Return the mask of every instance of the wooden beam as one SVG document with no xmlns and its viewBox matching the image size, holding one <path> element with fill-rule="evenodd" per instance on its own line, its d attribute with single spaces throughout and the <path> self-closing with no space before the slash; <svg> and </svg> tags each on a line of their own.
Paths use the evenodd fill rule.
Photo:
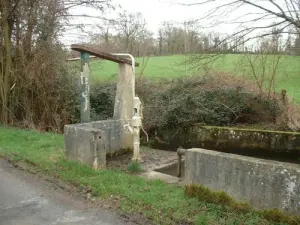
<svg viewBox="0 0 300 225">
<path fill-rule="evenodd" d="M 123 63 L 127 64 L 132 65 L 132 61 L 129 59 L 124 58 L 119 56 L 115 56 L 109 53 L 103 52 L 102 52 L 98 49 L 94 47 L 84 45 L 80 45 L 74 44 L 72 46 L 71 44 L 71 49 L 75 51 L 81 52 L 85 52 L 89 53 L 89 54 L 100 58 L 118 63 Z M 140 65 L 137 63 L 135 63 L 135 66 L 137 67 Z"/>
</svg>

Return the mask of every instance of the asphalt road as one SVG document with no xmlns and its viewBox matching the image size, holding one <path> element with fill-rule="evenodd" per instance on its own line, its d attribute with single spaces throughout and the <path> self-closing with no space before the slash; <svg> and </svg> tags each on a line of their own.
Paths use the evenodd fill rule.
<svg viewBox="0 0 300 225">
<path fill-rule="evenodd" d="M 0 225 L 122 225 L 135 224 L 126 221 L 115 213 L 113 212 L 93 207 L 79 198 L 73 196 L 69 193 L 60 189 L 55 188 L 53 184 L 26 172 L 19 170 L 0 158 Z"/>
</svg>

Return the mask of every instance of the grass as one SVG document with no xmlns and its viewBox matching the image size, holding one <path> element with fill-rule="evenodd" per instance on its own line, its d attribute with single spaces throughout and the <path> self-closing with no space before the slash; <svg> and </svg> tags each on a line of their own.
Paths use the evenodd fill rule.
<svg viewBox="0 0 300 225">
<path fill-rule="evenodd" d="M 213 192 L 207 188 L 199 185 L 187 185 L 185 189 L 185 196 L 196 197 L 201 201 L 209 203 L 216 203 L 225 206 L 229 206 L 232 210 L 236 210 L 238 212 L 253 212 L 258 213 L 268 220 L 280 222 L 284 222 L 291 225 L 296 225 L 300 224 L 300 217 L 291 217 L 285 215 L 277 209 L 254 211 L 252 207 L 247 203 L 237 201 L 232 198 L 224 192 Z M 200 216 L 196 217 L 197 224 L 202 224 L 203 220 L 201 219 L 205 219 L 210 218 L 204 215 L 200 215 Z"/>
<path fill-rule="evenodd" d="M 250 56 L 244 55 L 226 55 L 217 58 L 211 66 L 212 69 L 223 72 L 227 72 L 247 77 L 249 79 L 253 79 L 253 73 L 249 61 L 249 56 L 254 62 L 256 74 L 262 74 L 264 68 L 267 76 L 272 73 L 276 63 L 277 56 L 269 55 L 266 59 L 265 67 L 261 66 L 262 59 L 254 55 Z M 286 89 L 289 96 L 291 96 L 300 102 L 300 91 L 298 87 L 300 84 L 300 56 L 280 56 L 278 67 L 276 73 L 276 86 L 277 90 Z M 167 77 L 169 78 L 185 76 L 185 66 L 184 62 L 185 57 L 181 55 L 173 55 L 171 56 L 161 56 L 151 57 L 145 67 L 144 72 L 144 76 L 153 79 Z M 118 73 L 118 65 L 112 62 L 93 60 L 91 62 L 92 82 L 99 80 L 115 79 Z M 204 70 L 204 67 L 198 67 L 197 70 L 193 69 L 192 65 L 187 64 L 187 74 L 203 74 Z M 141 58 L 137 58 L 137 62 L 140 62 L 140 67 L 136 68 L 136 75 L 140 74 L 145 64 L 142 62 L 146 59 Z"/>
<path fill-rule="evenodd" d="M 252 212 L 237 212 L 229 207 L 198 200 L 196 197 L 185 197 L 185 189 L 172 185 L 166 184 L 160 181 L 147 181 L 143 178 L 131 175 L 118 171 L 107 170 L 95 171 L 88 167 L 72 162 L 65 160 L 63 150 L 63 136 L 50 133 L 43 133 L 0 127 L 0 156 L 1 156 L 19 163 L 29 163 L 41 172 L 57 177 L 66 182 L 70 182 L 81 187 L 87 187 L 91 188 L 93 196 L 103 199 L 108 199 L 114 197 L 120 200 L 120 208 L 123 212 L 130 213 L 139 213 L 146 217 L 151 219 L 158 224 L 182 224 L 188 222 L 198 224 L 218 224 L 222 225 L 239 224 L 250 225 L 279 224 L 284 225 L 284 223 L 271 223 L 264 219 L 261 214 Z"/>
</svg>

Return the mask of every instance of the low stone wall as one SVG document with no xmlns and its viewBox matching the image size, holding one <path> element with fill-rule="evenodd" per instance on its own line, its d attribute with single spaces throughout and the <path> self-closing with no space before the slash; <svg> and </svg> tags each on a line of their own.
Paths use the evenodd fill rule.
<svg viewBox="0 0 300 225">
<path fill-rule="evenodd" d="M 162 131 L 154 141 L 153 140 L 152 146 L 156 148 L 176 150 L 180 146 L 184 148 L 195 148 L 195 147 L 215 150 L 230 153 L 235 153 L 256 156 L 254 155 L 262 156 L 265 154 L 282 153 L 286 153 L 290 154 L 294 157 L 300 156 L 300 133 L 292 132 L 281 132 L 260 130 L 242 129 L 226 127 L 211 127 L 195 125 L 185 130 Z"/>
<path fill-rule="evenodd" d="M 97 167 L 102 168 L 106 166 L 106 155 L 111 155 L 116 153 L 122 150 L 133 149 L 133 145 L 132 136 L 129 131 L 127 131 L 125 127 L 124 129 L 125 121 L 121 120 L 108 120 L 104 121 L 100 121 L 82 124 L 68 125 L 64 126 L 65 148 L 67 159 L 91 166 L 97 165 Z"/>
<path fill-rule="evenodd" d="M 224 191 L 238 200 L 247 202 L 259 209 L 266 209 L 277 208 L 287 213 L 294 214 L 300 214 L 300 166 L 294 164 L 284 163 L 247 157 L 201 149 L 190 149 L 186 151 L 185 160 L 185 182 L 189 184 L 200 184 L 209 188 L 214 191 Z"/>
</svg>

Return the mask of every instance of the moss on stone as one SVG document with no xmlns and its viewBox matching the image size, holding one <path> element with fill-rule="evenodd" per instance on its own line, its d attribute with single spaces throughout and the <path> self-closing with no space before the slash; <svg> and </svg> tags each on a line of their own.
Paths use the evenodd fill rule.
<svg viewBox="0 0 300 225">
<path fill-rule="evenodd" d="M 271 130 L 255 129 L 247 128 L 229 127 L 211 126 L 199 126 L 199 128 L 204 129 L 210 129 L 227 130 L 239 131 L 256 132 L 264 133 L 281 134 L 287 134 L 291 135 L 291 134 L 295 135 L 299 135 L 300 137 L 300 133 L 298 132 L 281 131 Z M 196 125 L 195 125 L 196 127 L 198 126 Z"/>
<path fill-rule="evenodd" d="M 238 201 L 228 195 L 224 192 L 215 192 L 203 186 L 199 185 L 192 185 L 187 185 L 185 188 L 185 195 L 189 197 L 194 197 L 203 202 L 210 203 L 219 204 L 225 207 L 230 207 L 230 208 L 239 212 L 252 212 L 257 213 L 262 216 L 266 220 L 278 223 L 286 223 L 292 225 L 300 225 L 300 216 L 293 216 L 287 215 L 282 212 L 278 209 L 262 210 L 257 210 L 252 207 L 247 203 Z"/>
</svg>

